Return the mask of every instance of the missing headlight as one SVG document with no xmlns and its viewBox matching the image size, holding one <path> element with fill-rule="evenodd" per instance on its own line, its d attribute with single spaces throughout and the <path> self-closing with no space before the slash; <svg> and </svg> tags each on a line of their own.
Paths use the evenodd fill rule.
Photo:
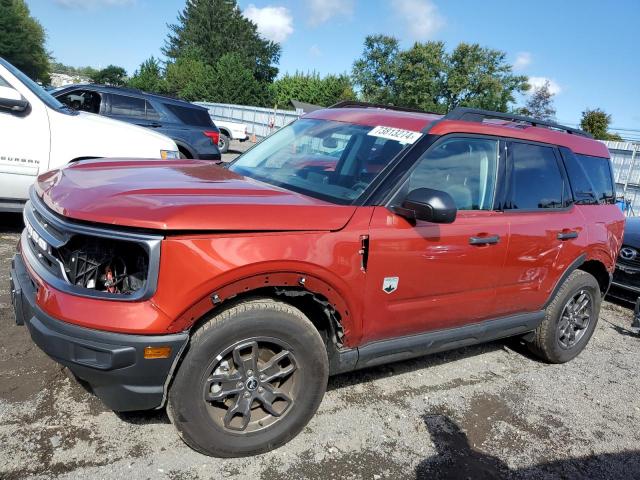
<svg viewBox="0 0 640 480">
<path fill-rule="evenodd" d="M 84 288 L 116 294 L 132 294 L 145 287 L 149 268 L 147 251 L 137 243 L 77 235 L 63 247 L 58 250 L 59 257 L 63 264 L 67 280 L 72 284 Z"/>
</svg>

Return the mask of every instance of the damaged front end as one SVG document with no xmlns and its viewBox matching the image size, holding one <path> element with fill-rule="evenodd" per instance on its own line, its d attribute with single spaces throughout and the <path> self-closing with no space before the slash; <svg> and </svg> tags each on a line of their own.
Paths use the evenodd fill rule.
<svg viewBox="0 0 640 480">
<path fill-rule="evenodd" d="M 159 255 L 161 236 L 119 230 L 70 221 L 50 211 L 32 189 L 31 198 L 24 210 L 23 252 L 36 273 L 56 289 L 82 296 L 128 300 L 139 300 L 149 298 L 155 291 L 159 266 Z"/>
</svg>

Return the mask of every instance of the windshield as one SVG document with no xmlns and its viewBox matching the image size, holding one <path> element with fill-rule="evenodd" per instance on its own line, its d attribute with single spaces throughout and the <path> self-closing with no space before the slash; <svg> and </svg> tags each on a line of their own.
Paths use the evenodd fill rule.
<svg viewBox="0 0 640 480">
<path fill-rule="evenodd" d="M 56 110 L 67 109 L 64 105 L 46 91 L 43 87 L 39 85 L 18 69 L 8 62 L 1 58 L 0 59 L 0 64 L 4 67 L 29 89 L 34 94 L 49 107 Z"/>
<path fill-rule="evenodd" d="M 417 138 L 419 134 L 396 129 L 358 125 L 348 123 L 313 119 L 301 119 L 278 131 L 238 158 L 229 168 L 236 173 L 278 186 L 284 187 L 313 197 L 339 204 L 349 204 L 359 197 L 372 181 L 393 158 L 406 146 Z"/>
</svg>

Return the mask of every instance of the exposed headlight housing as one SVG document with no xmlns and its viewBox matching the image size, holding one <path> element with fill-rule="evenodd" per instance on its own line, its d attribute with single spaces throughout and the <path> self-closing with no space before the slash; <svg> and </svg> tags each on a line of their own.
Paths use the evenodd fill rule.
<svg viewBox="0 0 640 480">
<path fill-rule="evenodd" d="M 163 159 L 176 159 L 180 158 L 180 156 L 179 151 L 173 150 L 160 150 L 160 157 Z"/>
</svg>

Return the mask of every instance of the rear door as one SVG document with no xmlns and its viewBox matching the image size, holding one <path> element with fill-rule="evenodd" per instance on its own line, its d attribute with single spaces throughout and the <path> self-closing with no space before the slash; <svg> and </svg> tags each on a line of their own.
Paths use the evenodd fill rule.
<svg viewBox="0 0 640 480">
<path fill-rule="evenodd" d="M 159 113 L 155 110 L 149 102 L 142 98 L 126 95 L 109 93 L 110 104 L 106 111 L 107 115 L 113 118 L 135 124 L 141 126 L 151 128 L 158 128 L 162 126 Z"/>
<path fill-rule="evenodd" d="M 457 219 L 451 224 L 437 224 L 419 220 L 413 223 L 382 206 L 375 208 L 370 226 L 365 315 L 366 322 L 365 341 L 369 341 L 461 326 L 494 317 L 495 299 L 495 288 L 501 276 L 508 245 L 508 226 L 502 213 L 493 210 L 500 159 L 500 141 L 493 138 L 458 136 L 449 136 L 441 139 L 428 149 L 416 163 L 415 167 L 403 183 L 392 203 L 400 203 L 407 193 L 415 189 L 425 187 L 445 191 L 453 197 L 458 208 Z"/>
<path fill-rule="evenodd" d="M 588 242 L 584 224 L 584 218 L 573 203 L 571 191 L 558 150 L 549 145 L 515 141 L 510 141 L 506 143 L 507 157 L 507 167 L 505 197 L 502 204 L 504 221 L 510 225 L 510 238 L 506 263 L 497 287 L 496 314 L 503 315 L 535 311 L 542 308 L 562 274 L 581 254 Z"/>
</svg>

